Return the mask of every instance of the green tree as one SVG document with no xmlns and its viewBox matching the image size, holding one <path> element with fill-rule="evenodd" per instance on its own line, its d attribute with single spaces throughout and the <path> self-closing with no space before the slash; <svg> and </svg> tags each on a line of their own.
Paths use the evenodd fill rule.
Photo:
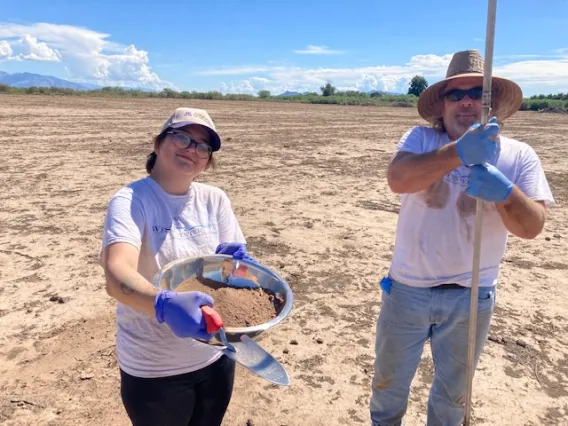
<svg viewBox="0 0 568 426">
<path fill-rule="evenodd" d="M 428 84 L 426 80 L 423 76 L 417 75 L 412 78 L 412 79 L 409 86 L 408 93 L 409 95 L 412 94 L 418 97 L 419 97 L 424 90 L 428 87 Z"/>
<path fill-rule="evenodd" d="M 331 83 L 331 81 L 328 81 L 325 86 L 321 86 L 320 89 L 322 91 L 322 95 L 325 96 L 330 96 L 334 95 L 336 91 L 336 87 L 334 87 Z"/>
<path fill-rule="evenodd" d="M 269 98 L 271 95 L 270 91 L 266 90 L 262 90 L 258 92 L 258 96 L 261 98 Z"/>
<path fill-rule="evenodd" d="M 167 88 L 163 88 L 161 93 L 160 94 L 161 97 L 172 98 L 177 98 L 179 97 L 179 93 L 171 89 Z"/>
</svg>

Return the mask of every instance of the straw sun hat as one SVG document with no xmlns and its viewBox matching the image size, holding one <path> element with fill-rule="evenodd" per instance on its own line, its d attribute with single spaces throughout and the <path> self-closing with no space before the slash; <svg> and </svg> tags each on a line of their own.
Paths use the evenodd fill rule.
<svg viewBox="0 0 568 426">
<path fill-rule="evenodd" d="M 422 118 L 429 122 L 434 122 L 442 116 L 441 111 L 442 98 L 441 96 L 447 83 L 451 80 L 468 77 L 479 77 L 479 86 L 483 85 L 484 62 L 478 50 L 465 50 L 454 54 L 448 67 L 445 79 L 430 86 L 420 95 L 418 102 L 418 112 Z M 500 77 L 492 76 L 492 92 L 491 101 L 492 105 L 491 114 L 503 120 L 513 115 L 520 108 L 523 101 L 523 96 L 521 88 L 514 82 Z"/>
</svg>

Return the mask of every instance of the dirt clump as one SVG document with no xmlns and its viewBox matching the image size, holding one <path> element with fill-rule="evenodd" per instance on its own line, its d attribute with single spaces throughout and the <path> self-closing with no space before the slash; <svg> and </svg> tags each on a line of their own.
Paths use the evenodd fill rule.
<svg viewBox="0 0 568 426">
<path fill-rule="evenodd" d="M 249 327 L 259 325 L 268 322 L 278 315 L 284 303 L 284 299 L 281 295 L 260 287 L 256 288 L 241 288 L 233 287 L 217 281 L 205 278 L 190 278 L 185 280 L 176 288 L 175 292 L 194 291 L 199 291 L 210 295 L 214 300 L 214 304 L 213 308 L 220 314 L 226 327 Z"/>
</svg>

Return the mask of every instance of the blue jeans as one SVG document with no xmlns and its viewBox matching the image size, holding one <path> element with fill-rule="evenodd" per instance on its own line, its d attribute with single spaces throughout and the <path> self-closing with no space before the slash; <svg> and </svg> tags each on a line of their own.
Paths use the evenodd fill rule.
<svg viewBox="0 0 568 426">
<path fill-rule="evenodd" d="M 400 426 L 407 408 L 410 386 L 419 364 L 426 340 L 430 338 L 434 369 L 434 376 L 429 396 L 427 426 L 459 426 L 464 422 L 465 392 L 467 376 L 470 288 L 418 288 L 405 285 L 386 278 L 381 283 L 382 291 L 382 304 L 377 324 L 375 350 L 376 356 L 370 410 L 372 426 Z M 475 362 L 476 366 L 488 334 L 495 301 L 495 287 L 479 287 Z"/>
</svg>

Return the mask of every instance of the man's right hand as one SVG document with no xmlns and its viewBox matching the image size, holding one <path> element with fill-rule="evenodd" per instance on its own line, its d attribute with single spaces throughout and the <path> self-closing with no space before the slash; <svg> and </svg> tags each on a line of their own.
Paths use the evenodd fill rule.
<svg viewBox="0 0 568 426">
<path fill-rule="evenodd" d="M 204 293 L 194 291 L 177 293 L 169 290 L 160 290 L 156 296 L 154 304 L 157 319 L 159 323 L 165 322 L 178 337 L 188 337 L 206 340 L 210 340 L 214 334 L 206 333 L 207 326 L 201 310 L 201 306 L 213 306 L 213 299 L 208 295 Z"/>
<path fill-rule="evenodd" d="M 496 149 L 496 144 L 495 140 L 499 132 L 500 127 L 495 116 L 490 119 L 485 127 L 480 124 L 476 124 L 470 127 L 466 133 L 458 139 L 456 143 L 458 155 L 461 161 L 465 166 L 469 166 L 486 163 L 494 156 Z"/>
</svg>

